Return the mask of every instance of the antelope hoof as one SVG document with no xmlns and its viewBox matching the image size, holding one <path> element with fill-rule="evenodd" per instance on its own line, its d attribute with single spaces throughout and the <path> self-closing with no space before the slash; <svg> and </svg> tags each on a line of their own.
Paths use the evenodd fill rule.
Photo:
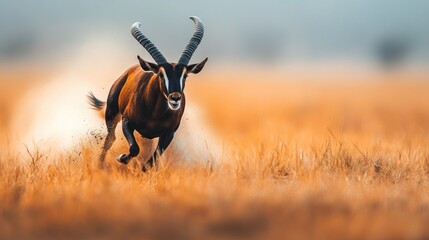
<svg viewBox="0 0 429 240">
<path fill-rule="evenodd" d="M 147 164 L 143 164 L 142 168 L 142 172 L 144 173 L 148 171 L 148 170 L 152 168 L 153 167 Z"/>
<path fill-rule="evenodd" d="M 126 165 L 127 164 L 129 163 L 130 159 L 126 154 L 121 154 L 117 159 L 117 161 L 121 163 Z"/>
<path fill-rule="evenodd" d="M 142 172 L 146 172 L 150 169 L 154 167 L 155 163 L 154 165 L 155 160 L 152 158 L 149 159 L 149 160 L 142 164 Z"/>
</svg>

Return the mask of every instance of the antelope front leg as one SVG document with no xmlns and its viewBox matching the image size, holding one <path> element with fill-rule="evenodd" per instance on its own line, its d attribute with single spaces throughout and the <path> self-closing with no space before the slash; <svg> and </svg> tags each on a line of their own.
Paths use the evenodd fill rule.
<svg viewBox="0 0 429 240">
<path fill-rule="evenodd" d="M 129 119 L 124 118 L 122 122 L 122 127 L 123 133 L 128 142 L 130 147 L 129 150 L 129 154 L 121 154 L 118 158 L 117 160 L 121 163 L 126 164 L 128 164 L 131 159 L 132 158 L 138 155 L 140 150 L 138 145 L 133 134 L 134 130 L 135 129 L 130 126 L 131 125 L 128 120 Z"/>
<path fill-rule="evenodd" d="M 157 147 L 152 157 L 147 161 L 147 165 L 151 166 L 152 168 L 157 159 L 165 150 L 168 147 L 172 140 L 174 135 L 174 132 L 171 133 L 166 133 L 159 137 L 159 139 Z M 146 164 L 143 164 L 142 170 L 144 173 L 147 169 Z"/>
</svg>

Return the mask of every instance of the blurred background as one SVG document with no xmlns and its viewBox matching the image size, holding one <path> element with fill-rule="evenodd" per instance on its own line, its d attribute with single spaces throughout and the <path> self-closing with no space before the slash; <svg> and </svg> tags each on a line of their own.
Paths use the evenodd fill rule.
<svg viewBox="0 0 429 240">
<path fill-rule="evenodd" d="M 160 49 L 170 61 L 177 61 L 193 30 L 189 16 L 198 15 L 206 25 L 206 34 L 202 45 L 193 57 L 196 62 L 209 55 L 211 64 L 258 64 L 277 65 L 336 63 L 340 62 L 362 66 L 379 67 L 426 66 L 429 58 L 429 29 L 426 25 L 429 21 L 429 2 L 424 0 L 403 1 L 399 0 L 351 0 L 347 1 L 335 0 L 311 1 L 270 0 L 262 1 L 206 1 L 186 0 L 174 2 L 164 0 L 156 1 L 56 1 L 52 0 L 34 1 L 9 1 L 1 0 L 0 5 L 0 61 L 2 67 L 35 65 L 54 66 L 63 62 L 65 58 L 90 42 L 94 42 L 108 45 L 101 51 L 97 48 L 88 47 L 84 52 L 96 55 L 99 60 L 110 58 L 121 59 L 120 64 L 126 66 L 135 62 L 135 55 L 139 53 L 150 59 L 147 54 L 130 35 L 130 25 L 138 20 L 143 23 L 142 30 Z"/>
<path fill-rule="evenodd" d="M 344 103 L 344 108 L 334 108 L 340 116 L 356 122 L 357 114 L 348 116 L 344 109 L 358 109 L 350 103 L 351 94 L 342 90 L 348 87 L 358 103 L 372 91 L 376 95 L 387 87 L 382 85 L 373 90 L 363 87 L 361 92 L 353 91 L 360 83 L 401 81 L 405 86 L 416 80 L 429 80 L 429 27 L 429 2 L 424 0 L 403 1 L 399 0 L 353 0 L 293 1 L 277 0 L 255 1 L 197 1 L 193 0 L 175 1 L 60 1 L 56 0 L 30 1 L 0 1 L 0 85 L 4 93 L 0 97 L 0 104 L 3 113 L 0 122 L 8 130 L 4 139 L 21 144 L 50 139 L 57 145 L 67 146 L 95 127 L 104 127 L 102 122 L 88 107 L 84 96 L 90 90 L 104 100 L 112 83 L 129 67 L 137 63 L 136 54 L 142 55 L 146 60 L 154 61 L 130 34 L 130 26 L 137 21 L 142 22 L 141 30 L 153 41 L 170 62 L 177 61 L 194 31 L 194 26 L 188 16 L 197 15 L 204 21 L 206 30 L 204 38 L 190 63 L 209 58 L 207 66 L 199 76 L 192 76 L 186 92 L 190 100 L 189 109 L 194 103 L 199 112 L 213 113 L 210 117 L 217 126 L 223 121 L 230 124 L 231 129 L 242 128 L 245 123 L 252 124 L 248 129 L 261 126 L 261 122 L 244 120 L 236 123 L 236 111 L 262 113 L 264 109 L 270 109 L 260 121 L 272 124 L 275 111 L 294 115 L 288 107 L 296 108 L 297 116 L 280 116 L 282 124 L 303 118 L 313 125 L 320 119 L 320 105 L 309 105 L 309 101 L 323 105 L 331 96 L 333 103 Z M 397 101 L 408 102 L 398 94 L 412 96 L 426 87 L 412 85 L 407 92 L 404 87 L 397 87 L 388 100 L 395 113 L 399 111 Z M 212 101 L 210 111 L 206 111 L 210 101 L 217 98 L 217 86 L 224 95 L 231 91 L 229 102 L 234 101 L 237 109 L 231 110 L 231 119 L 223 120 L 218 117 L 227 115 L 222 103 Z M 302 116 L 305 109 L 312 112 L 315 116 Z M 356 82 L 351 86 L 345 87 L 343 82 Z M 372 105 L 378 105 L 377 100 L 369 100 Z M 327 127 L 318 121 L 322 130 Z M 325 104 L 334 109 L 331 102 Z M 309 79 L 320 84 L 309 83 Z M 238 105 L 240 99 L 244 106 Z M 387 107 L 380 102 L 381 108 Z"/>
<path fill-rule="evenodd" d="M 207 1 L 125 0 L 121 1 L 79 0 L 72 1 L 56 0 L 0 0 L 0 239 L 75 238 L 118 239 L 140 233 L 150 239 L 269 239 L 299 238 L 382 239 L 429 239 L 429 204 L 429 0 L 228 0 Z M 190 75 L 186 82 L 186 110 L 173 141 L 154 170 L 142 175 L 137 160 L 124 167 L 115 160 L 128 146 L 118 126 L 116 141 L 106 159 L 107 169 L 101 170 L 96 166 L 106 129 L 103 119 L 88 106 L 86 96 L 89 90 L 104 101 L 113 82 L 137 61 L 138 54 L 149 61 L 154 61 L 130 34 L 130 26 L 137 21 L 142 22 L 141 30 L 171 62 L 176 62 L 195 30 L 188 16 L 198 15 L 205 24 L 205 36 L 189 63 L 201 62 L 206 56 L 210 59 L 199 75 Z M 154 145 L 142 145 L 138 160 L 146 160 Z M 188 164 L 187 160 L 201 161 L 205 164 Z"/>
</svg>

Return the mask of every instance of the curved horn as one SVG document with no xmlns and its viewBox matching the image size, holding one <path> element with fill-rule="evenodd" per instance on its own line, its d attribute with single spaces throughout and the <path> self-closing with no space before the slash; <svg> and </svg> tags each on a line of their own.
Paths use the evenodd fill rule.
<svg viewBox="0 0 429 240">
<path fill-rule="evenodd" d="M 178 65 L 187 65 L 189 62 L 192 56 L 203 37 L 204 31 L 204 26 L 202 22 L 199 18 L 195 16 L 191 16 L 190 19 L 194 21 L 195 25 L 195 31 L 191 39 L 182 54 L 179 60 Z"/>
<path fill-rule="evenodd" d="M 132 25 L 131 29 L 131 33 L 136 40 L 145 48 L 156 62 L 159 65 L 166 63 L 168 62 L 165 58 L 157 48 L 148 38 L 143 35 L 139 28 L 142 24 L 139 22 L 137 22 Z"/>
</svg>

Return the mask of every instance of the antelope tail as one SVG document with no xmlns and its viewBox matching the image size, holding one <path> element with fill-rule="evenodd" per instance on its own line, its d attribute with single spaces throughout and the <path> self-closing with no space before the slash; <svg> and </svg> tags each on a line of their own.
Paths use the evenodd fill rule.
<svg viewBox="0 0 429 240">
<path fill-rule="evenodd" d="M 106 104 L 106 102 L 104 102 L 96 98 L 92 92 L 89 92 L 87 96 L 88 103 L 89 103 L 92 109 L 99 111 L 103 110 Z"/>
</svg>

